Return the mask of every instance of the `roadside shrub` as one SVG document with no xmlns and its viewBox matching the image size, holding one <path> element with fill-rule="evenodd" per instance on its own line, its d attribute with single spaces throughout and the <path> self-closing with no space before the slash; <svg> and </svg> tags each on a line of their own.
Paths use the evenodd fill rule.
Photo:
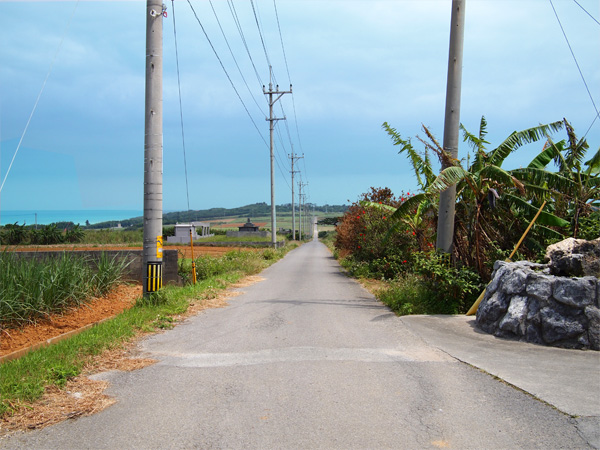
<svg viewBox="0 0 600 450">
<path fill-rule="evenodd" d="M 411 253 L 419 249 L 415 233 L 411 232 L 404 224 L 397 224 L 396 230 L 388 236 L 388 232 L 394 224 L 390 219 L 391 211 L 387 209 L 370 206 L 363 206 L 360 202 L 369 202 L 397 208 L 405 199 L 404 195 L 396 199 L 389 188 L 371 188 L 370 192 L 363 194 L 360 201 L 350 206 L 336 227 L 336 239 L 334 244 L 341 257 L 353 256 L 358 261 L 369 261 L 394 256 L 403 261 L 409 259 Z"/>
<path fill-rule="evenodd" d="M 437 313 L 437 306 L 435 303 L 436 292 L 432 292 L 429 285 L 425 284 L 420 276 L 413 274 L 406 274 L 388 283 L 385 288 L 381 289 L 376 293 L 376 297 L 399 315 L 426 314 Z"/>
<path fill-rule="evenodd" d="M 418 252 L 414 254 L 414 271 L 421 276 L 428 289 L 434 293 L 433 299 L 435 303 L 430 306 L 434 311 L 429 313 L 442 314 L 456 314 L 466 312 L 484 287 L 479 276 L 474 270 L 464 266 L 453 266 L 450 260 L 451 255 L 432 251 L 430 252 Z"/>
</svg>

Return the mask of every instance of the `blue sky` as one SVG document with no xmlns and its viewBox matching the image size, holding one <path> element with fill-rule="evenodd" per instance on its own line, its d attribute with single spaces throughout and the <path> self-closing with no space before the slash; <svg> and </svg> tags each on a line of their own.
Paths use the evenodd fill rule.
<svg viewBox="0 0 600 450">
<path fill-rule="evenodd" d="M 272 0 L 254 0 L 270 62 L 281 89 L 288 89 L 291 80 L 294 93 L 280 99 L 288 122 L 279 121 L 276 137 L 276 204 L 291 202 L 288 154 L 293 150 L 305 157 L 298 163 L 311 203 L 340 204 L 355 200 L 371 186 L 388 186 L 396 193 L 414 191 L 417 185 L 406 157 L 399 155 L 380 125 L 386 120 L 407 138 L 421 133 L 420 126 L 425 123 L 442 142 L 451 0 L 280 0 L 276 2 L 287 61 L 286 66 Z M 145 1 L 1 1 L 0 34 L 0 175 L 3 180 L 51 64 L 52 70 L 0 196 L 0 209 L 142 209 L 143 191 L 145 35 Z M 267 106 L 261 85 L 269 82 L 269 70 L 250 1 L 232 0 L 253 61 L 248 56 L 226 0 L 211 0 L 248 87 L 243 81 L 224 40 L 208 0 L 195 0 L 191 3 L 255 123 L 250 120 L 205 37 L 187 1 L 175 0 L 190 208 L 232 207 L 270 200 Z M 482 114 L 488 119 L 488 141 L 496 145 L 512 131 L 567 118 L 582 137 L 597 115 L 568 48 L 549 0 L 467 0 L 461 121 L 470 131 L 477 131 Z M 164 22 L 164 210 L 187 210 L 173 27 L 173 2 L 166 0 L 168 16 Z M 596 0 L 552 0 L 597 107 L 600 103 L 600 3 Z M 505 162 L 508 169 L 527 164 L 541 148 L 541 143 L 524 148 Z M 600 118 L 586 134 L 592 150 L 600 146 Z M 467 158 L 468 148 L 462 142 L 458 157 Z"/>
</svg>

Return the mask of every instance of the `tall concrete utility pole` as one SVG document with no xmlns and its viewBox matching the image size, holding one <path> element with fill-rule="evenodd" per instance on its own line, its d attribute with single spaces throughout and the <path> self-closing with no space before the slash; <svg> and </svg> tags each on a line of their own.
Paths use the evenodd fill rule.
<svg viewBox="0 0 600 450">
<path fill-rule="evenodd" d="M 292 86 L 290 85 L 290 91 L 279 91 L 279 87 L 277 84 L 275 92 L 273 90 L 272 77 L 272 69 L 270 65 L 270 77 L 269 90 L 265 91 L 265 86 L 263 86 L 263 93 L 269 96 L 269 116 L 266 120 L 270 122 L 270 166 L 271 188 L 271 233 L 272 237 L 271 241 L 274 248 L 276 245 L 276 222 L 275 199 L 274 174 L 274 122 L 278 120 L 285 120 L 285 118 L 275 118 L 273 114 L 273 106 L 285 93 L 292 93 Z M 274 99 L 274 93 L 276 96 Z"/>
<path fill-rule="evenodd" d="M 293 146 L 292 148 L 292 155 L 290 156 L 291 162 L 291 179 L 292 201 L 291 205 L 292 209 L 292 240 L 296 240 L 295 227 L 295 208 L 294 187 L 294 174 L 300 171 L 294 171 L 294 161 L 300 159 L 304 158 L 304 155 L 300 156 L 296 156 L 293 151 Z"/>
<path fill-rule="evenodd" d="M 299 233 L 299 240 L 301 241 L 303 240 L 302 235 L 302 188 L 303 184 L 300 180 L 298 184 L 299 188 L 299 219 L 298 223 Z"/>
<path fill-rule="evenodd" d="M 448 64 L 447 85 L 443 146 L 444 150 L 450 154 L 453 159 L 458 159 L 458 150 L 460 115 L 462 70 L 465 14 L 465 0 L 452 0 L 452 6 L 450 40 Z M 440 194 L 436 248 L 446 253 L 451 253 L 454 234 L 455 206 L 456 202 L 456 185 L 453 185 Z M 449 166 L 444 164 L 442 170 Z"/>
<path fill-rule="evenodd" d="M 301 181 L 297 184 L 299 184 L 299 239 L 303 241 L 303 229 L 306 229 L 303 225 L 302 211 L 303 209 L 303 200 L 305 200 L 305 194 L 302 194 L 302 189 L 303 187 L 308 185 L 308 183 L 302 183 Z"/>
<path fill-rule="evenodd" d="M 143 265 L 144 295 L 159 290 L 162 285 L 162 205 L 163 145 L 162 92 L 162 22 L 164 10 L 162 0 L 147 0 L 146 15 L 146 68 L 144 166 Z"/>
</svg>

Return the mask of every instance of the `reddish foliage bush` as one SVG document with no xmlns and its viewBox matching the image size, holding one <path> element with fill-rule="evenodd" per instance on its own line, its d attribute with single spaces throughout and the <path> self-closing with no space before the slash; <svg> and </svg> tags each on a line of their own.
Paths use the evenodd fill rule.
<svg viewBox="0 0 600 450">
<path fill-rule="evenodd" d="M 384 208 L 364 205 L 360 202 L 370 202 L 397 208 L 408 196 L 395 197 L 389 188 L 375 188 L 371 187 L 369 192 L 362 195 L 361 199 L 350 206 L 337 227 L 337 234 L 335 245 L 341 257 L 352 256 L 353 260 L 369 263 L 371 270 L 386 277 L 394 276 L 411 258 L 411 254 L 419 250 L 419 244 L 416 235 L 405 225 L 401 223 L 396 231 L 386 238 L 388 232 L 393 224 L 389 216 L 394 212 Z"/>
</svg>

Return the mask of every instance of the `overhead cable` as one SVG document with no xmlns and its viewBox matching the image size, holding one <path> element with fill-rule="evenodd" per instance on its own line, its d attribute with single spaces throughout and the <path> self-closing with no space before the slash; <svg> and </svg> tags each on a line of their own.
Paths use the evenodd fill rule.
<svg viewBox="0 0 600 450">
<path fill-rule="evenodd" d="M 188 3 L 193 13 L 212 49 L 228 79 L 238 98 L 242 104 L 247 114 L 266 146 L 269 147 L 269 145 L 260 130 L 250 113 L 239 93 L 227 71 L 224 66 L 222 61 L 206 32 L 197 14 L 190 1 L 191 0 L 187 0 Z"/>
<path fill-rule="evenodd" d="M 582 5 L 577 2 L 577 0 L 573 0 L 587 15 L 599 25 L 600 25 L 600 22 L 585 9 Z"/>
<path fill-rule="evenodd" d="M 43 83 L 33 107 L 12 158 L 4 178 L 0 187 L 0 193 L 1 193 L 5 184 L 23 140 L 28 130 L 30 123 L 40 101 L 42 94 L 45 89 L 48 80 L 52 72 L 54 65 L 63 43 L 67 32 L 69 28 L 78 6 L 79 0 L 77 1 L 63 32 L 60 42 L 54 55 Z"/>
<path fill-rule="evenodd" d="M 590 126 L 584 135 L 584 139 L 597 119 L 600 115 L 600 113 L 597 108 L 584 76 L 582 72 L 576 57 L 568 39 L 557 12 L 552 1 L 553 0 L 549 0 L 562 32 L 573 58 L 582 79 L 595 111 L 596 115 Z"/>
<path fill-rule="evenodd" d="M 187 168 L 186 154 L 185 141 L 184 129 L 183 114 L 182 103 L 181 86 L 177 40 L 176 23 L 174 0 L 172 0 L 172 12 L 173 22 L 174 40 L 175 46 L 176 66 L 178 86 L 180 115 L 181 131 L 183 154 L 184 162 L 185 178 L 186 190 L 188 212 L 190 209 L 189 190 Z"/>
<path fill-rule="evenodd" d="M 260 38 L 265 55 L 267 62 L 269 67 L 272 67 L 270 60 L 264 40 L 262 32 L 254 2 L 254 0 L 250 0 L 250 1 L 254 15 Z M 274 80 L 276 81 L 275 77 L 273 76 Z"/>
<path fill-rule="evenodd" d="M 208 0 L 218 25 L 220 29 L 227 46 L 243 81 L 246 86 L 249 93 L 261 113 L 265 116 L 267 116 L 261 108 L 253 94 L 244 76 L 231 47 L 223 29 L 220 21 L 218 17 L 215 9 L 213 5 L 212 0 Z"/>
<path fill-rule="evenodd" d="M 254 70 L 256 76 L 259 83 L 259 86 L 263 86 L 264 84 L 257 69 L 251 54 L 244 34 L 235 7 L 233 0 L 227 0 L 233 18 L 245 48 Z"/>
</svg>

